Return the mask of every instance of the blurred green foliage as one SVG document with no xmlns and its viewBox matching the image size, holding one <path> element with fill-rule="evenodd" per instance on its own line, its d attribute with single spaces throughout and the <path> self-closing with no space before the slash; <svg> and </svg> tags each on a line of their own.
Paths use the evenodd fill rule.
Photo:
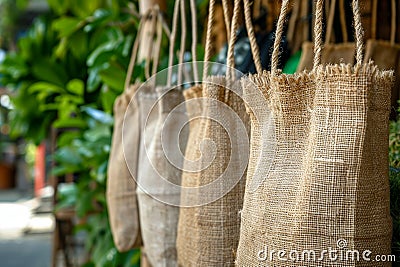
<svg viewBox="0 0 400 267">
<path fill-rule="evenodd" d="M 400 258 L 400 116 L 394 121 L 390 121 L 389 148 L 390 176 L 390 194 L 391 214 L 393 222 L 392 249 L 392 251 L 396 256 L 396 258 Z M 398 264 L 394 263 L 394 266 L 398 266 Z M 400 115 L 400 108 L 399 113 Z"/>
<path fill-rule="evenodd" d="M 87 266 L 138 266 L 140 255 L 139 250 L 133 250 L 126 253 L 119 253 L 115 248 L 109 226 L 105 194 L 106 186 L 106 172 L 113 124 L 112 111 L 113 102 L 123 89 L 123 83 L 130 56 L 130 52 L 139 21 L 131 14 L 136 5 L 126 0 L 112 1 L 107 0 L 78 1 L 48 0 L 52 12 L 36 19 L 25 35 L 19 39 L 16 51 L 8 53 L 5 59 L 0 65 L 0 83 L 15 91 L 12 100 L 15 109 L 10 111 L 11 137 L 22 137 L 37 144 L 48 138 L 51 128 L 57 128 L 59 133 L 56 151 L 54 157 L 57 167 L 53 170 L 55 175 L 73 174 L 77 179 L 74 189 L 60 191 L 58 209 L 65 207 L 75 207 L 78 216 L 86 220 L 77 230 L 86 232 L 87 236 L 86 248 L 90 256 Z"/>
</svg>

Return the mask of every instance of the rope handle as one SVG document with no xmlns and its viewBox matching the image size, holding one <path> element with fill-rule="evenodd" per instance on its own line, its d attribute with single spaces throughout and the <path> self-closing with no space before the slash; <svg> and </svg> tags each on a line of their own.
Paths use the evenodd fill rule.
<svg viewBox="0 0 400 267">
<path fill-rule="evenodd" d="M 173 22 L 171 36 L 170 40 L 168 68 L 167 85 L 171 87 L 172 79 L 172 69 L 174 54 L 174 50 L 177 32 L 178 22 L 178 15 L 181 14 L 181 44 L 178 57 L 179 57 L 178 76 L 178 84 L 182 84 L 183 70 L 183 65 L 185 49 L 186 42 L 187 28 L 186 15 L 185 0 L 175 0 Z M 192 43 L 191 47 L 194 77 L 195 83 L 196 85 L 198 81 L 198 69 L 196 64 L 197 58 L 196 50 L 197 40 L 197 20 L 196 7 L 195 0 L 190 0 L 191 22 L 193 31 L 192 32 Z"/>
<path fill-rule="evenodd" d="M 250 45 L 257 73 L 261 73 L 262 71 L 262 66 L 261 62 L 259 49 L 255 35 L 254 30 L 253 23 L 252 25 L 251 10 L 251 5 L 249 0 L 244 0 L 244 4 L 245 22 L 247 30 L 250 43 Z"/>
<path fill-rule="evenodd" d="M 152 28 L 152 32 L 157 31 L 157 37 L 155 45 L 155 51 L 152 58 L 153 62 L 152 74 L 155 74 L 158 66 L 160 52 L 162 33 L 162 28 L 168 37 L 170 36 L 170 32 L 158 6 L 149 9 L 141 16 L 137 33 L 134 43 L 132 47 L 131 55 L 124 84 L 124 90 L 129 90 L 129 85 L 131 81 L 134 67 L 136 64 L 137 56 L 139 48 L 139 43 L 142 37 L 144 30 L 144 25 L 149 17 L 153 19 L 157 18 L 156 23 L 150 24 L 154 27 L 158 25 L 157 29 L 153 29 Z M 145 73 L 147 79 L 150 74 L 149 73 L 150 63 L 146 60 Z M 150 55 L 147 56 L 150 58 Z"/>
<path fill-rule="evenodd" d="M 241 6 L 240 7 L 241 0 L 234 0 L 234 6 L 232 22 L 229 42 L 228 43 L 227 62 L 226 75 L 229 79 L 234 77 L 229 76 L 231 75 L 231 68 L 234 68 L 234 45 L 237 39 L 236 32 L 237 31 L 239 18 Z"/>
<path fill-rule="evenodd" d="M 222 3 L 225 22 L 228 37 L 228 41 L 227 64 L 226 75 L 229 79 L 231 74 L 230 70 L 234 68 L 235 65 L 234 60 L 234 46 L 237 38 L 236 33 L 238 26 L 239 18 L 241 7 L 241 0 L 234 0 L 234 8 L 231 28 L 229 25 L 229 6 L 227 0 L 223 0 Z M 258 45 L 255 37 L 253 25 L 251 19 L 251 11 L 250 4 L 249 0 L 244 0 L 244 5 L 245 21 L 253 57 L 257 71 L 262 73 L 262 67 L 260 58 Z M 213 21 L 213 17 L 215 13 L 215 0 L 210 0 L 208 24 L 207 31 L 207 35 L 205 57 L 205 62 L 203 75 L 203 79 L 205 79 L 208 72 L 208 62 L 210 57 L 211 51 L 211 32 Z"/>
<path fill-rule="evenodd" d="M 250 44 L 251 51 L 257 72 L 260 73 L 262 72 L 262 66 L 261 62 L 259 49 L 255 35 L 251 15 L 251 5 L 249 0 L 243 0 L 244 4 L 245 23 L 247 31 Z M 234 12 L 232 21 L 232 25 L 228 49 L 227 63 L 227 71 L 232 68 L 234 68 L 234 45 L 236 41 L 236 32 L 238 27 L 238 23 L 240 11 L 240 4 L 241 0 L 235 0 L 234 5 Z"/>
<path fill-rule="evenodd" d="M 361 17 L 359 4 L 359 0 L 352 0 L 352 8 L 354 23 L 355 32 L 356 48 L 356 64 L 361 65 L 363 61 L 363 57 L 364 43 L 363 39 L 364 37 L 364 33 L 361 21 Z M 316 38 L 315 37 L 314 54 L 314 69 L 321 64 L 322 46 L 322 27 L 323 21 L 322 23 L 323 0 L 318 0 L 316 10 L 316 18 L 314 30 Z"/>
<path fill-rule="evenodd" d="M 197 51 L 196 47 L 197 43 L 197 20 L 196 5 L 195 0 L 190 0 L 190 4 L 192 23 L 192 47 L 191 45 L 192 55 L 193 69 L 195 85 L 197 85 L 199 81 L 198 73 L 197 58 Z M 222 0 L 224 1 L 222 2 L 226 1 L 228 0 Z"/>
<path fill-rule="evenodd" d="M 157 13 L 154 9 L 153 11 L 154 11 L 151 17 L 151 34 L 153 41 L 151 42 L 152 44 L 148 50 L 147 48 L 147 54 L 146 58 L 151 60 L 152 62 L 153 60 L 153 69 L 151 70 L 154 70 L 154 61 L 158 61 L 156 57 L 157 50 L 161 50 L 161 46 L 157 49 L 157 44 L 160 43 L 158 40 L 161 40 L 162 35 L 162 31 L 160 34 L 158 30 L 158 25 L 161 25 L 157 22 L 158 18 Z M 150 74 L 150 62 L 145 62 L 145 78 L 148 80 L 151 76 L 151 75 L 155 73 Z M 156 31 L 157 35 L 157 36 L 154 43 L 154 34 Z"/>
<path fill-rule="evenodd" d="M 209 70 L 209 66 L 208 61 L 210 60 L 212 47 L 211 40 L 212 28 L 214 23 L 215 9 L 215 0 L 210 0 L 209 3 L 209 8 L 207 26 L 206 39 L 205 50 L 204 63 L 203 76 L 203 80 L 205 80 L 207 76 L 207 74 Z"/>
<path fill-rule="evenodd" d="M 273 52 L 272 54 L 271 71 L 272 75 L 273 75 L 277 72 L 277 68 L 279 59 L 279 49 L 282 38 L 283 33 L 284 21 L 286 17 L 288 9 L 289 0 L 283 0 L 282 2 L 281 9 L 277 24 L 275 36 Z"/>
<path fill-rule="evenodd" d="M 324 0 L 317 0 L 316 7 L 315 21 L 314 30 L 315 39 L 314 50 L 314 60 L 313 69 L 316 69 L 317 66 L 321 64 L 322 47 L 323 19 Z M 284 22 L 288 11 L 288 7 L 290 0 L 283 0 L 282 2 L 281 11 L 278 20 L 276 33 L 276 37 L 274 41 L 274 46 L 272 56 L 271 70 L 271 74 L 274 75 L 278 72 L 277 68 L 279 59 L 279 46 L 282 39 Z M 363 61 L 363 53 L 364 45 L 363 40 L 364 34 L 361 22 L 361 18 L 359 4 L 358 0 L 352 0 L 352 7 L 354 23 L 355 32 L 356 48 L 356 64 L 361 65 Z"/>
<path fill-rule="evenodd" d="M 180 3 L 181 23 L 181 44 L 179 54 L 178 76 L 178 80 L 177 81 L 179 85 L 182 84 L 183 66 L 184 57 L 186 40 L 187 30 L 186 20 L 185 5 L 185 0 L 180 0 L 181 4 Z"/>
</svg>

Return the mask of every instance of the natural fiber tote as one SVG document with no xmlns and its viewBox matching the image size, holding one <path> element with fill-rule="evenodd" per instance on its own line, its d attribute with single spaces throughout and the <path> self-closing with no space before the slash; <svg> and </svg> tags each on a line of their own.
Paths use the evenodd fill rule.
<svg viewBox="0 0 400 267">
<path fill-rule="evenodd" d="M 373 0 L 373 6 L 371 24 L 371 31 L 372 39 L 367 40 L 366 47 L 365 63 L 372 59 L 377 66 L 382 69 L 394 70 L 396 78 L 395 81 L 395 85 L 391 93 L 391 118 L 395 120 L 397 112 L 398 102 L 400 95 L 400 44 L 395 44 L 396 34 L 396 1 L 394 0 L 391 1 L 392 16 L 391 21 L 391 32 L 390 41 L 380 40 L 376 40 L 377 14 L 377 0 Z"/>
<path fill-rule="evenodd" d="M 109 219 L 114 242 L 118 250 L 122 252 L 127 251 L 131 249 L 140 247 L 142 243 L 140 232 L 140 227 L 138 209 L 136 194 L 136 184 L 139 148 L 141 140 L 140 138 L 141 126 L 139 123 L 139 110 L 136 92 L 141 85 L 139 82 L 129 87 L 138 50 L 139 41 L 143 33 L 143 24 L 152 14 L 153 20 L 157 17 L 157 10 L 151 9 L 142 17 L 138 31 L 137 37 L 133 46 L 130 62 L 125 81 L 125 90 L 116 100 L 114 104 L 114 128 L 111 148 L 108 166 L 107 190 L 106 194 Z"/>
<path fill-rule="evenodd" d="M 181 13 L 182 38 L 180 50 L 179 62 L 182 63 L 186 36 L 185 23 L 185 2 L 181 0 L 176 0 L 174 8 L 173 27 L 171 32 L 169 65 L 166 85 L 157 87 L 141 98 L 141 104 L 150 108 L 141 114 L 153 114 L 151 107 L 158 107 L 157 119 L 149 122 L 146 115 L 141 118 L 146 124 L 143 134 L 145 138 L 145 145 L 140 152 L 140 159 L 138 175 L 139 186 L 137 190 L 143 242 L 148 261 L 154 267 L 177 266 L 176 241 L 179 212 L 181 177 L 181 166 L 183 162 L 181 150 L 185 150 L 187 141 L 188 131 L 183 125 L 187 122 L 187 117 L 181 88 L 183 71 L 181 63 L 178 68 L 177 86 L 172 86 L 172 69 L 175 39 L 177 33 L 178 13 Z"/>
<path fill-rule="evenodd" d="M 241 0 L 235 0 L 234 11 L 228 51 L 228 61 L 227 76 L 210 76 L 203 79 L 202 92 L 203 99 L 198 101 L 198 107 L 189 113 L 191 118 L 195 116 L 198 110 L 202 109 L 201 120 L 190 125 L 191 132 L 186 152 L 186 158 L 184 166 L 189 169 L 183 173 L 182 184 L 194 189 L 189 193 L 182 192 L 180 217 L 178 231 L 177 245 L 179 266 L 233 266 L 238 242 L 240 225 L 239 214 L 242 206 L 245 182 L 245 175 L 248 158 L 249 148 L 248 138 L 249 122 L 241 96 L 241 84 L 233 79 L 234 74 L 230 72 L 234 64 L 233 46 L 235 42 L 237 23 L 240 13 Z M 215 1 L 210 1 L 209 18 L 208 24 L 210 28 L 213 24 L 214 8 Z M 207 38 L 205 76 L 207 72 L 207 64 L 210 47 L 209 37 Z M 250 13 L 250 5 L 246 0 L 245 11 Z M 198 171 L 193 173 L 192 165 L 198 166 Z M 261 63 L 256 61 L 257 70 L 261 70 Z M 252 43 L 256 43 L 256 39 L 252 38 Z M 193 97 L 193 93 L 189 97 Z"/>
<path fill-rule="evenodd" d="M 116 100 L 114 104 L 114 129 L 108 167 L 107 194 L 107 201 L 110 223 L 115 245 L 119 251 L 127 251 L 130 249 L 140 247 L 141 243 L 139 218 L 136 195 L 136 183 L 130 172 L 128 167 L 125 162 L 124 152 L 122 140 L 123 135 L 131 137 L 126 145 L 130 147 L 134 150 L 138 150 L 140 127 L 137 122 L 139 119 L 137 109 L 132 109 L 126 115 L 129 121 L 133 122 L 129 128 L 123 134 L 122 129 L 126 111 L 131 99 L 135 92 L 135 89 L 140 85 L 134 85 L 120 96 Z M 136 158 L 139 151 L 130 151 Z M 138 169 L 133 170 L 135 173 Z M 136 167 L 136 164 L 131 165 Z"/>
<path fill-rule="evenodd" d="M 138 181 L 140 186 L 137 190 L 139 204 L 142 233 L 144 245 L 148 259 L 152 266 L 176 266 L 176 235 L 179 212 L 179 207 L 171 205 L 171 203 L 179 203 L 180 199 L 180 186 L 181 171 L 171 163 L 165 154 L 164 147 L 166 142 L 172 143 L 177 141 L 173 129 L 177 128 L 181 121 L 187 121 L 185 112 L 173 111 L 175 107 L 184 101 L 181 91 L 176 89 L 169 90 L 165 93 L 164 88 L 159 88 L 158 119 L 153 122 L 155 123 L 147 124 L 144 133 L 147 138 L 151 138 L 140 155 L 141 161 L 139 166 Z M 181 143 L 178 147 L 185 149 L 187 133 L 183 131 L 179 134 Z M 169 115 L 171 118 L 167 119 Z"/>
<path fill-rule="evenodd" d="M 348 64 L 322 66 L 321 61 L 323 0 L 317 0 L 315 34 L 315 58 L 313 71 L 290 75 L 281 74 L 277 69 L 278 46 L 289 1 L 284 0 L 278 23 L 278 32 L 272 59 L 272 70 L 251 77 L 243 82 L 245 99 L 248 103 L 252 127 L 250 157 L 241 223 L 240 239 L 237 254 L 237 266 L 391 266 L 389 262 L 375 262 L 375 255 L 390 255 L 391 221 L 389 203 L 388 158 L 387 150 L 389 102 L 393 76 L 393 72 L 380 70 L 372 63 L 363 63 L 363 38 L 358 1 L 353 0 L 353 7 L 357 49 L 355 66 Z"/>
<path fill-rule="evenodd" d="M 336 0 L 331 0 L 331 4 L 329 10 L 327 30 L 324 47 L 321 60 L 322 64 L 326 64 L 345 63 L 354 64 L 355 48 L 355 44 L 351 42 L 348 42 L 348 39 L 345 16 L 345 10 L 344 6 L 345 0 L 340 0 L 339 5 L 340 9 L 341 27 L 344 43 L 336 43 L 334 44 L 330 43 L 333 29 L 333 23 L 335 14 L 336 4 Z M 311 70 L 313 66 L 313 62 L 314 54 L 313 56 L 314 44 L 311 42 L 305 42 L 302 46 L 302 53 L 298 67 L 296 71 L 301 71 L 306 69 Z"/>
</svg>

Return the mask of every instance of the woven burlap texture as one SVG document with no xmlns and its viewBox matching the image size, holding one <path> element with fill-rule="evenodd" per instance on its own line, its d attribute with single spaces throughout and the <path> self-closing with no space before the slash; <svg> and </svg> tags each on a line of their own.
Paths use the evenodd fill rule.
<svg viewBox="0 0 400 267">
<path fill-rule="evenodd" d="M 202 133 L 201 121 L 202 109 L 202 86 L 195 86 L 184 91 L 184 95 L 186 102 L 186 106 L 189 122 L 189 132 L 187 144 L 185 152 L 185 158 L 183 167 L 181 183 L 183 187 L 195 188 L 198 180 L 199 172 L 185 171 L 186 170 L 199 170 L 200 166 L 200 158 L 201 156 L 200 145 Z M 195 216 L 196 210 L 192 208 L 182 207 L 180 208 L 177 239 L 177 253 L 179 266 L 184 266 L 184 263 L 193 258 L 194 259 L 197 252 L 194 247 L 194 241 L 198 239 L 194 235 L 198 233 L 195 230 Z M 195 196 L 191 194 L 186 194 L 183 190 L 181 197 L 181 203 L 189 203 L 195 201 Z"/>
<path fill-rule="evenodd" d="M 246 188 L 246 192 L 242 214 L 241 230 L 237 261 L 238 266 L 258 266 L 262 263 L 281 267 L 285 262 L 279 261 L 276 256 L 271 260 L 260 261 L 258 253 L 262 250 L 271 250 L 298 251 L 301 257 L 303 251 L 315 250 L 318 258 L 322 250 L 331 248 L 336 249 L 338 240 L 346 240 L 347 244 L 345 250 L 372 251 L 373 255 L 382 254 L 390 254 L 391 222 L 389 205 L 388 164 L 387 148 L 389 100 L 393 73 L 380 71 L 370 63 L 355 69 L 349 65 L 320 67 L 312 74 L 304 72 L 293 76 L 285 75 L 272 77 L 266 72 L 243 81 L 245 99 L 254 105 L 262 105 L 266 111 L 258 118 L 268 118 L 260 122 L 252 121 L 251 149 L 247 185 L 252 184 L 253 180 L 262 181 L 257 188 Z M 338 260 L 332 261 L 327 257 L 318 262 L 306 261 L 291 262 L 289 266 L 389 266 L 389 263 Z M 255 86 L 260 89 L 265 97 L 264 101 L 254 100 Z M 264 147 L 270 139 L 275 139 L 274 151 Z M 274 128 L 266 132 L 264 126 Z"/>
<path fill-rule="evenodd" d="M 176 142 L 175 130 L 180 121 L 187 121 L 185 112 L 174 111 L 175 106 L 183 102 L 184 99 L 181 91 L 174 89 L 158 88 L 158 96 L 161 99 L 157 102 L 153 99 L 157 96 L 154 92 L 141 98 L 141 103 L 149 107 L 155 104 L 158 108 L 157 120 L 152 121 L 151 123 L 147 122 L 143 134 L 146 136 L 145 145 L 140 153 L 140 159 L 138 175 L 138 180 L 139 186 L 137 190 L 140 214 L 140 219 L 142 227 L 142 236 L 148 260 L 153 267 L 162 266 L 177 266 L 176 241 L 179 207 L 171 205 L 170 203 L 179 203 L 180 199 L 180 192 L 179 187 L 173 187 L 169 182 L 179 186 L 181 178 L 181 170 L 172 164 L 167 157 L 164 150 L 165 142 Z M 179 140 L 180 138 L 180 149 L 185 150 L 187 139 L 187 131 L 185 127 L 180 133 Z M 148 113 L 144 112 L 141 114 L 150 114 L 150 118 L 153 112 Z M 141 118 L 146 121 L 147 116 Z M 179 150 L 174 152 L 181 153 Z"/>
<path fill-rule="evenodd" d="M 273 51 L 271 72 L 260 73 L 243 80 L 244 99 L 248 101 L 252 127 L 250 159 L 242 214 L 237 266 L 390 266 L 390 262 L 375 262 L 373 256 L 390 254 L 391 231 L 388 172 L 388 123 L 390 92 L 393 81 L 393 72 L 380 70 L 371 62 L 363 64 L 363 34 L 358 0 L 352 0 L 356 45 L 356 64 L 321 65 L 323 1 L 317 0 L 315 31 L 314 67 L 312 71 L 286 75 L 277 70 L 278 51 L 289 0 L 284 0 L 277 26 L 277 33 Z M 371 251 L 371 261 L 362 258 L 364 251 Z"/>
<path fill-rule="evenodd" d="M 136 101 L 132 101 L 128 109 L 129 104 L 140 84 L 134 84 L 115 100 L 114 107 L 114 129 L 108 167 L 107 192 L 106 192 L 109 217 L 112 232 L 115 245 L 119 251 L 127 251 L 133 248 L 140 247 L 141 241 L 138 208 L 136 194 L 136 184 L 137 162 L 139 151 L 140 136 L 139 113 L 138 107 Z M 125 144 L 125 152 L 131 154 L 130 172 L 125 159 L 124 148 Z"/>
<path fill-rule="evenodd" d="M 207 195 L 200 192 L 194 196 L 183 196 L 181 203 L 188 203 L 193 199 L 199 202 L 203 201 L 205 205 L 193 207 L 181 208 L 178 239 L 178 254 L 180 266 L 233 266 L 239 237 L 240 221 L 239 212 L 242 207 L 245 181 L 243 172 L 240 168 L 241 164 L 232 161 L 241 160 L 241 157 L 232 157 L 231 152 L 239 149 L 241 153 L 248 153 L 248 148 L 242 149 L 244 145 L 248 146 L 248 140 L 243 140 L 240 133 L 234 131 L 240 127 L 237 123 L 244 124 L 246 129 L 249 124 L 243 101 L 237 94 L 225 88 L 227 78 L 211 76 L 203 86 L 203 119 L 193 121 L 190 127 L 191 134 L 186 152 L 186 160 L 198 160 L 199 172 L 184 172 L 182 178 L 183 185 L 188 186 L 200 187 L 213 182 L 220 177 L 230 168 L 229 172 L 241 176 L 237 178 L 239 182 L 229 191 L 226 187 L 230 185 L 225 181 L 218 182 L 214 188 L 213 194 L 230 191 L 218 199 L 210 203 Z M 229 106 L 231 111 L 239 117 L 240 121 L 234 120 L 232 115 L 225 114 L 220 104 Z M 209 142 L 203 143 L 203 148 L 205 153 L 201 154 L 199 147 L 202 140 L 209 140 L 213 142 L 214 148 L 208 147 Z M 237 81 L 230 89 L 237 87 L 233 90 L 239 93 L 240 85 Z M 230 124 L 229 131 L 223 127 L 225 123 Z M 217 116 L 221 121 L 214 121 Z M 237 179 L 232 176 L 227 179 Z M 213 156 L 208 155 L 213 151 Z M 229 120 L 221 123 L 222 120 Z"/>
</svg>

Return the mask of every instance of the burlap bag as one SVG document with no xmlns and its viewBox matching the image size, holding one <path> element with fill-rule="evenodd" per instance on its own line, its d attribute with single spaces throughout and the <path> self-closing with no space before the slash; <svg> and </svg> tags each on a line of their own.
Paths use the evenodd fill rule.
<svg viewBox="0 0 400 267">
<path fill-rule="evenodd" d="M 169 185 L 167 181 L 180 186 L 181 171 L 169 161 L 164 150 L 164 143 L 168 143 L 176 142 L 175 130 L 180 121 L 186 121 L 185 112 L 172 111 L 176 106 L 183 101 L 182 91 L 173 89 L 161 96 L 158 105 L 159 110 L 158 119 L 153 127 L 146 126 L 144 134 L 151 139 L 142 154 L 138 176 L 140 188 L 137 191 L 139 201 L 140 217 L 142 228 L 142 235 L 148 259 L 152 266 L 176 266 L 176 241 L 177 227 L 179 212 L 179 207 L 171 205 L 171 203 L 179 203 L 180 199 L 180 188 Z M 185 149 L 187 134 L 184 130 L 180 133 L 180 140 L 181 144 L 177 148 Z M 167 120 L 168 115 L 172 118 Z"/>
<path fill-rule="evenodd" d="M 235 41 L 235 33 L 240 10 L 241 0 L 236 0 L 234 10 L 228 56 L 228 73 L 226 77 L 210 76 L 203 80 L 203 101 L 198 103 L 202 106 L 202 115 L 203 119 L 192 125 L 190 129 L 199 127 L 198 131 L 191 136 L 186 152 L 185 167 L 193 163 L 189 160 L 197 160 L 199 172 L 184 172 L 182 177 L 184 185 L 196 187 L 198 191 L 187 195 L 182 193 L 181 204 L 189 207 L 181 208 L 178 235 L 178 258 L 180 266 L 233 266 L 239 238 L 240 222 L 239 212 L 242 208 L 245 182 L 245 177 L 249 148 L 248 138 L 249 122 L 241 96 L 241 86 L 239 82 L 231 79 L 233 74 L 229 72 L 233 62 L 233 45 Z M 210 2 L 209 18 L 213 18 L 213 2 Z M 245 1 L 245 12 L 250 13 L 249 1 Z M 257 68 L 261 71 L 261 63 L 256 61 Z M 209 47 L 207 44 L 206 49 L 206 56 Z M 256 43 L 254 37 L 251 42 Z M 204 153 L 199 152 L 200 147 Z M 258 47 L 254 44 L 251 48 Z M 209 21 L 208 26 L 213 24 Z"/>
<path fill-rule="evenodd" d="M 334 44 L 330 43 L 333 29 L 333 23 L 335 14 L 336 0 L 331 0 L 328 18 L 327 30 L 324 47 L 321 60 L 322 64 L 326 64 L 345 63 L 354 64 L 355 44 L 348 41 L 346 26 L 346 22 L 344 17 L 345 11 L 344 4 L 345 0 L 340 0 L 340 4 L 341 28 L 343 36 L 344 42 Z M 302 53 L 298 67 L 296 71 L 301 71 L 306 69 L 311 70 L 313 66 L 314 51 L 314 44 L 311 42 L 305 42 L 302 46 Z"/>
<path fill-rule="evenodd" d="M 122 129 L 125 117 L 125 113 L 133 95 L 134 95 L 139 84 L 136 84 L 117 98 L 114 104 L 114 129 L 108 167 L 107 194 L 107 201 L 109 217 L 115 245 L 119 251 L 126 251 L 132 248 L 139 247 L 141 243 L 138 209 L 136 195 L 136 183 L 130 172 L 125 160 L 123 144 L 122 140 L 123 136 L 127 137 L 125 145 L 129 147 L 134 161 L 132 165 L 133 174 L 137 172 L 137 166 L 138 146 L 140 138 L 140 130 L 138 108 L 130 109 L 126 116 L 126 121 L 131 127 L 126 127 L 124 133 Z"/>
<path fill-rule="evenodd" d="M 380 40 L 376 40 L 377 14 L 377 0 L 374 0 L 371 23 L 371 39 L 367 40 L 366 47 L 365 63 L 372 59 L 377 66 L 382 69 L 390 70 L 394 70 L 396 78 L 395 81 L 395 85 L 392 90 L 391 95 L 391 119 L 396 119 L 396 112 L 398 105 L 397 101 L 399 100 L 400 94 L 400 45 L 395 43 L 396 35 L 396 1 L 394 0 L 391 1 L 392 16 L 391 21 L 391 34 L 390 41 Z"/>
<path fill-rule="evenodd" d="M 357 64 L 353 66 L 349 64 L 322 66 L 321 61 L 321 32 L 323 1 L 318 0 L 316 16 L 316 52 L 313 71 L 289 75 L 280 74 L 277 70 L 278 53 L 277 49 L 282 33 L 277 34 L 271 72 L 255 75 L 243 81 L 245 99 L 248 100 L 252 127 L 250 160 L 243 208 L 237 260 L 237 266 L 391 266 L 389 262 L 374 262 L 374 255 L 390 255 L 391 223 L 389 204 L 388 163 L 387 147 L 389 102 L 393 73 L 379 70 L 373 63 L 362 63 L 363 39 L 358 1 L 354 0 L 353 5 L 357 46 Z M 289 1 L 285 0 L 277 26 L 281 29 Z M 370 261 L 362 259 L 363 252 L 370 250 Z M 335 250 L 336 259 L 327 255 L 329 250 Z M 359 252 L 359 262 L 355 251 Z"/>
<path fill-rule="evenodd" d="M 172 86 L 172 69 L 175 39 L 177 31 L 177 24 L 178 13 L 181 13 L 182 29 L 182 39 L 185 40 L 185 16 L 183 10 L 185 10 L 185 4 L 183 0 L 175 1 L 173 25 L 170 42 L 170 52 L 167 85 L 162 87 L 157 87 L 156 91 L 142 99 L 143 105 L 158 107 L 157 121 L 146 125 L 143 133 L 146 138 L 144 147 L 140 152 L 140 159 L 138 175 L 139 186 L 137 190 L 142 230 L 142 236 L 148 260 L 152 267 L 163 266 L 177 266 L 176 240 L 179 212 L 181 177 L 181 170 L 183 163 L 182 151 L 186 149 L 188 130 L 184 125 L 187 121 L 184 99 L 181 89 L 183 68 L 179 64 L 177 76 L 177 86 Z M 184 48 L 184 41 L 182 41 L 180 50 L 179 61 L 182 64 Z M 141 118 L 146 121 L 146 116 Z M 157 92 L 156 99 L 154 97 Z"/>
<path fill-rule="evenodd" d="M 195 173 L 185 172 L 182 178 L 184 186 L 200 188 L 212 184 L 213 190 L 202 190 L 190 195 L 183 195 L 181 203 L 186 204 L 194 203 L 198 204 L 205 203 L 194 207 L 182 207 L 180 213 L 179 233 L 177 241 L 179 262 L 179 266 L 234 266 L 235 252 L 238 242 L 240 222 L 238 214 L 242 207 L 242 202 L 244 191 L 244 173 L 247 161 L 248 147 L 248 140 L 242 139 L 244 126 L 244 132 L 247 138 L 246 126 L 248 122 L 243 103 L 239 96 L 232 92 L 228 92 L 225 87 L 226 77 L 209 77 L 207 85 L 203 84 L 204 88 L 203 117 L 209 119 L 202 119 L 198 123 L 199 132 L 201 137 L 193 142 L 196 146 L 191 149 L 187 148 L 186 160 L 197 159 L 201 171 Z M 201 155 L 198 144 L 203 140 L 212 140 L 215 147 L 211 150 L 210 143 L 205 142 L 202 147 L 205 154 Z M 213 158 L 208 155 L 213 149 L 215 153 Z M 225 110 L 221 105 L 225 105 L 232 110 Z M 196 124 L 191 125 L 191 129 L 196 128 Z M 237 115 L 239 119 L 232 118 Z M 220 117 L 220 121 L 214 121 Z M 236 115 L 226 113 L 232 112 Z"/>
<path fill-rule="evenodd" d="M 136 194 L 136 183 L 138 162 L 139 148 L 141 142 L 140 133 L 142 128 L 139 122 L 139 106 L 136 93 L 141 84 L 137 83 L 129 87 L 138 50 L 139 41 L 143 33 L 143 24 L 152 15 L 152 22 L 157 18 L 158 9 L 150 9 L 142 18 L 138 31 L 137 37 L 133 45 L 130 62 L 124 86 L 125 90 L 116 100 L 114 104 L 114 117 L 115 121 L 108 167 L 107 191 L 106 194 L 109 219 L 114 242 L 118 250 L 122 252 L 127 251 L 133 248 L 138 248 L 142 243 L 140 232 L 139 218 Z M 151 26 L 156 24 L 151 22 Z M 155 30 L 154 26 L 151 30 Z"/>
<path fill-rule="evenodd" d="M 146 252 L 144 248 L 142 248 L 141 251 L 140 266 L 141 267 L 151 267 L 151 266 L 148 260 Z"/>
<path fill-rule="evenodd" d="M 201 137 L 203 136 L 202 117 L 202 87 L 198 85 L 184 91 L 184 95 L 186 102 L 186 106 L 189 123 L 189 132 L 186 149 L 181 181 L 182 187 L 191 188 L 195 188 L 198 181 L 199 173 L 194 171 L 200 169 L 200 159 L 202 155 L 202 151 L 200 149 Z M 196 221 L 195 218 L 196 210 L 188 205 L 182 205 L 185 203 L 189 204 L 196 201 L 197 194 L 192 194 L 188 191 L 182 190 L 181 195 L 181 204 L 179 216 L 178 228 L 176 244 L 177 248 L 177 253 L 179 266 L 185 266 L 184 263 L 189 259 L 193 259 L 197 253 L 194 246 L 195 236 L 197 234 L 195 225 Z"/>
</svg>

